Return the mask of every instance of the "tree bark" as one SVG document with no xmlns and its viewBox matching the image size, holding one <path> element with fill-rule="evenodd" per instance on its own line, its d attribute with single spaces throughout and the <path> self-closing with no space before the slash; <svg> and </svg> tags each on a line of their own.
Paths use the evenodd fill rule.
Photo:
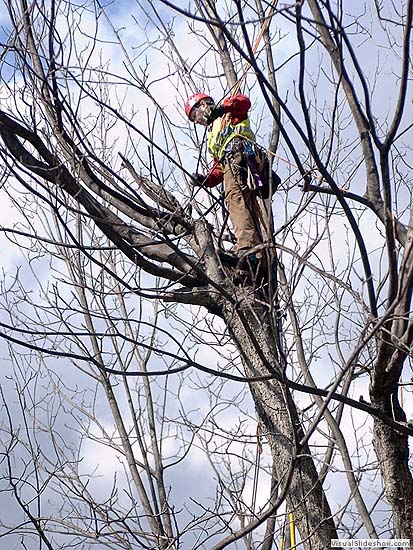
<svg viewBox="0 0 413 550">
<path fill-rule="evenodd" d="M 287 498 L 288 509 L 293 513 L 298 530 L 305 549 L 318 550 L 329 548 L 331 539 L 338 537 L 328 502 L 320 482 L 308 445 L 298 449 L 298 455 Z M 257 413 L 265 428 L 264 432 L 270 446 L 279 482 L 282 481 L 288 470 L 302 435 L 302 430 L 298 412 L 288 388 L 282 383 L 275 380 L 259 382 L 251 382 L 250 387 Z M 267 318 L 268 314 L 263 307 L 257 307 L 257 301 L 250 304 L 255 309 L 237 314 L 232 307 L 224 304 L 223 315 L 234 341 L 237 345 L 244 365 L 246 378 L 269 375 L 269 369 L 282 373 L 279 356 L 276 347 L 276 339 Z M 250 330 L 256 339 L 256 345 L 251 341 Z M 267 365 L 262 361 L 264 356 Z"/>
<path fill-rule="evenodd" d="M 413 480 L 409 465 L 409 453 L 408 438 L 392 429 L 376 418 L 374 419 L 373 442 L 374 448 L 379 461 L 386 497 L 392 509 L 394 521 L 395 533 L 395 538 L 404 538 L 413 540 Z M 393 394 L 388 397 L 380 397 L 371 392 L 372 402 L 384 410 L 396 419 L 405 421 L 406 417 L 398 401 L 397 394 Z"/>
</svg>

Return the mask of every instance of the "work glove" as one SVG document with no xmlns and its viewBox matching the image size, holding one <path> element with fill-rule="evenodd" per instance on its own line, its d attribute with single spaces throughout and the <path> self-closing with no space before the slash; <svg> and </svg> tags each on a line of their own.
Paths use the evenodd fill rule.
<svg viewBox="0 0 413 550">
<path fill-rule="evenodd" d="M 193 173 L 192 175 L 191 173 L 192 183 L 195 186 L 204 186 L 206 181 L 206 176 L 202 174 L 197 173 Z"/>
<path fill-rule="evenodd" d="M 208 125 L 213 123 L 216 119 L 222 117 L 225 113 L 225 109 L 223 105 L 219 105 L 214 107 L 214 108 L 209 115 L 206 120 L 207 120 Z"/>
</svg>

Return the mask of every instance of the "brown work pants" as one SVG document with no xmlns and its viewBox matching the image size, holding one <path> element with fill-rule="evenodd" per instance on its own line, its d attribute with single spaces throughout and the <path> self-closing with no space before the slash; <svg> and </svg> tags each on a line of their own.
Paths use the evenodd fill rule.
<svg viewBox="0 0 413 550">
<path fill-rule="evenodd" d="M 247 248 L 251 248 L 262 243 L 261 233 L 258 220 L 256 196 L 249 188 L 247 184 L 247 168 L 245 160 L 241 152 L 235 152 L 225 161 L 224 170 L 224 177 L 225 199 L 229 214 L 237 242 L 235 248 L 238 250 Z"/>
</svg>

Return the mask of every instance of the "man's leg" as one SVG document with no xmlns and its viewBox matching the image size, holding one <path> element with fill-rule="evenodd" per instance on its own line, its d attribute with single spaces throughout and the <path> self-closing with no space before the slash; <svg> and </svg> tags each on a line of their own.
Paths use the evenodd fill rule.
<svg viewBox="0 0 413 550">
<path fill-rule="evenodd" d="M 243 158 L 241 153 L 236 153 L 230 161 L 226 163 L 224 173 L 225 197 L 231 221 L 237 241 L 236 246 L 237 250 L 251 248 L 262 243 L 262 239 L 260 231 L 256 208 L 257 207 L 255 195 L 248 187 L 246 182 L 247 178 L 246 168 L 243 162 Z"/>
</svg>

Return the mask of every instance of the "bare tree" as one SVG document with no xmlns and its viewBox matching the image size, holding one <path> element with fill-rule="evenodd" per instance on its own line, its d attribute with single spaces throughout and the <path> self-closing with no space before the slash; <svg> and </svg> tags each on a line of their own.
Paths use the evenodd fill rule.
<svg viewBox="0 0 413 550">
<path fill-rule="evenodd" d="M 19 519 L 2 519 L 2 536 L 16 535 L 52 549 L 84 544 L 113 548 L 224 548 L 233 544 L 248 548 L 274 549 L 283 537 L 292 513 L 303 549 L 326 549 L 338 535 L 413 538 L 413 484 L 408 444 L 411 389 L 410 377 L 412 265 L 410 144 L 410 51 L 413 1 L 350 6 L 315 0 L 280 5 L 277 1 L 192 2 L 187 8 L 166 0 L 136 1 L 129 17 L 95 0 L 86 3 L 5 1 L 8 17 L 4 23 L 0 125 L 3 188 L 21 221 L 1 231 L 24 252 L 37 290 L 20 274 L 3 277 L 1 336 L 8 343 L 15 387 L 2 392 L 2 493 L 17 502 Z M 182 102 L 197 89 L 207 89 L 217 100 L 241 88 L 253 99 L 257 133 L 284 181 L 271 204 L 260 204 L 260 218 L 266 238 L 261 250 L 266 275 L 238 281 L 234 259 L 226 252 L 233 239 L 219 191 L 194 190 L 189 175 L 198 165 L 207 166 L 203 138 L 183 117 Z M 122 475 L 100 483 L 84 464 L 99 447 L 122 466 Z M 210 495 L 182 487 L 186 465 L 200 453 Z M 50 278 L 39 274 L 48 266 Z"/>
</svg>

